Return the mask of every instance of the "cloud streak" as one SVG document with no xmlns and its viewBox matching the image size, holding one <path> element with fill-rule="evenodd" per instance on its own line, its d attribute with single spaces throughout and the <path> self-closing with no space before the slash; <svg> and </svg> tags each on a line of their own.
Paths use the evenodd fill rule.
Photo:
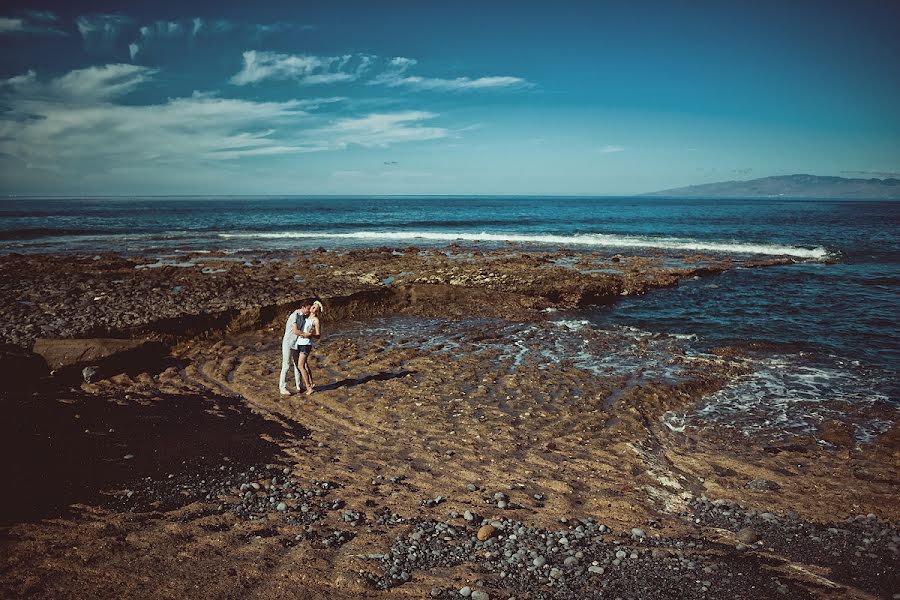
<svg viewBox="0 0 900 600">
<path fill-rule="evenodd" d="M 131 64 L 113 64 L 81 69 L 44 81 L 33 71 L 0 82 L 0 101 L 10 108 L 0 120 L 0 162 L 4 176 L 21 167 L 10 163 L 10 158 L 31 168 L 69 176 L 102 177 L 121 170 L 151 172 L 154 168 L 192 165 L 203 171 L 235 159 L 340 150 L 353 146 L 368 147 L 387 147 L 397 144 L 438 139 L 452 134 L 448 129 L 424 124 L 439 115 L 419 110 L 335 118 L 319 110 L 344 99 L 330 98 L 268 102 L 226 98 L 198 93 L 157 104 L 137 105 L 123 102 L 129 94 L 156 76 L 157 70 Z"/>
<path fill-rule="evenodd" d="M 372 57 L 361 54 L 327 57 L 307 55 L 292 55 L 263 51 L 250 50 L 243 53 L 242 57 L 243 63 L 242 69 L 230 79 L 231 83 L 241 86 L 259 83 L 268 80 L 284 81 L 293 80 L 302 85 L 326 84 L 353 81 L 357 79 L 368 69 L 372 62 Z"/>
<path fill-rule="evenodd" d="M 379 85 L 394 88 L 402 87 L 420 91 L 455 92 L 500 89 L 518 89 L 532 87 L 531 83 L 521 77 L 503 76 L 440 78 L 408 75 L 407 71 L 418 63 L 415 59 L 404 57 L 395 57 L 387 61 L 381 61 L 375 56 L 363 54 L 351 54 L 340 56 L 322 56 L 287 54 L 265 51 L 250 50 L 243 53 L 243 62 L 241 70 L 231 78 L 230 82 L 236 85 L 249 85 L 263 82 L 292 80 L 301 85 L 318 85 L 357 81 L 376 69 L 381 64 L 381 71 L 365 83 L 372 85 Z"/>
<path fill-rule="evenodd" d="M 75 24 L 84 42 L 85 49 L 92 52 L 111 52 L 115 50 L 126 29 L 131 27 L 133 23 L 131 18 L 123 15 L 115 14 L 95 14 L 93 15 L 83 15 L 76 18 Z"/>
<path fill-rule="evenodd" d="M 66 35 L 66 34 L 52 25 L 58 20 L 58 16 L 54 13 L 49 11 L 25 10 L 20 13 L 21 16 L 13 17 L 0 17 L 0 34 L 25 34 L 30 33 L 43 34 Z"/>
<path fill-rule="evenodd" d="M 383 85 L 389 87 L 404 87 L 417 90 L 451 92 L 499 89 L 510 89 L 532 87 L 533 84 L 522 78 L 511 76 L 486 76 L 474 78 L 468 77 L 444 78 L 426 77 L 415 75 L 407 75 L 406 72 L 418 63 L 415 59 L 404 57 L 395 57 L 388 61 L 386 70 L 368 83 L 375 85 Z"/>
</svg>

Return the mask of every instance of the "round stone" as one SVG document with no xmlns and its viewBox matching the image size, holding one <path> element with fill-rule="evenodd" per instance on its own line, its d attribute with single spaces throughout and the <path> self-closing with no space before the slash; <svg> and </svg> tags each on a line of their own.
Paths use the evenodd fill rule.
<svg viewBox="0 0 900 600">
<path fill-rule="evenodd" d="M 484 525 L 478 530 L 477 535 L 478 540 L 482 541 L 486 541 L 494 535 L 496 531 L 495 527 L 491 525 Z"/>
<path fill-rule="evenodd" d="M 285 512 L 287 509 L 287 504 L 283 502 L 281 502 L 277 504 L 276 509 L 277 510 L 281 512 Z"/>
<path fill-rule="evenodd" d="M 632 537 L 634 538 L 638 538 L 638 539 L 646 537 L 646 534 L 644 530 L 640 528 L 632 528 L 631 533 Z"/>
<path fill-rule="evenodd" d="M 739 541 L 745 544 L 752 544 L 759 540 L 760 538 L 759 534 L 753 529 L 749 527 L 745 527 L 738 531 L 736 536 Z"/>
<path fill-rule="evenodd" d="M 532 560 L 534 566 L 538 568 L 539 568 L 543 567 L 546 563 L 546 559 L 542 556 L 539 556 Z"/>
<path fill-rule="evenodd" d="M 464 586 L 459 590 L 459 594 L 464 597 L 468 597 L 471 596 L 472 592 L 471 588 L 468 586 Z"/>
<path fill-rule="evenodd" d="M 481 590 L 472 592 L 471 597 L 474 600 L 489 600 L 489 594 Z"/>
</svg>

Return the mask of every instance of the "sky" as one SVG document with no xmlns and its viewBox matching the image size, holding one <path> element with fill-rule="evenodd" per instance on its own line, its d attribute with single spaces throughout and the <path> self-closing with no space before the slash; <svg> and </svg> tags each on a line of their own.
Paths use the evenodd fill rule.
<svg viewBox="0 0 900 600">
<path fill-rule="evenodd" d="M 711 182 L 796 173 L 850 177 L 900 177 L 900 34 L 900 1 L 750 1 L 512 2 L 459 0 L 455 2 L 267 2 L 149 2 L 88 0 L 76 3 L 5 2 L 0 10 L 0 193 L 7 195 L 144 195 L 433 194 L 628 195 Z"/>
</svg>

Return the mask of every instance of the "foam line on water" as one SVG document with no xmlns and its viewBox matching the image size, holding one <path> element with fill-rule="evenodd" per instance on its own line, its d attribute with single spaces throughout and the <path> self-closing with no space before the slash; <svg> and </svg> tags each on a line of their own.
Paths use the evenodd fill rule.
<svg viewBox="0 0 900 600">
<path fill-rule="evenodd" d="M 394 241 L 412 241 L 416 240 L 439 241 L 511 242 L 541 244 L 623 248 L 652 248 L 695 252 L 700 251 L 787 256 L 809 259 L 826 259 L 830 252 L 820 245 L 812 248 L 775 244 L 710 241 L 682 238 L 631 236 L 599 234 L 554 235 L 550 234 L 534 235 L 494 233 L 406 231 L 402 232 L 358 231 L 345 233 L 323 232 L 253 232 L 219 233 L 219 237 L 226 239 L 238 238 L 269 239 L 332 239 Z"/>
</svg>

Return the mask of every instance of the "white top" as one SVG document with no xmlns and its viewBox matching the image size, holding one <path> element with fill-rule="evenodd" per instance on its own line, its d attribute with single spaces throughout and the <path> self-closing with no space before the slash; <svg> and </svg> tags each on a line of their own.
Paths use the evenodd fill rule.
<svg viewBox="0 0 900 600">
<path fill-rule="evenodd" d="M 318 318 L 315 317 L 309 317 L 311 318 L 306 318 L 302 325 L 301 330 L 303 333 L 308 334 L 313 331 L 313 327 Z M 303 346 L 312 346 L 314 341 L 310 338 L 297 336 L 296 347 Z"/>
<path fill-rule="evenodd" d="M 298 339 L 298 336 L 293 331 L 293 325 L 296 323 L 299 329 L 304 326 L 304 317 L 298 310 L 294 310 L 289 316 L 287 320 L 282 344 L 291 347 L 295 347 Z"/>
</svg>

